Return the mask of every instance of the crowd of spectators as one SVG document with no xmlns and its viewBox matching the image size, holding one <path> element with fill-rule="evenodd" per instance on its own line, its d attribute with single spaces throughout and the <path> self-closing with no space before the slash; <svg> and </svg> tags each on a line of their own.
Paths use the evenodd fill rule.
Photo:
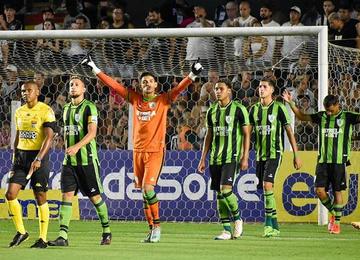
<svg viewBox="0 0 360 260">
<path fill-rule="evenodd" d="M 81 67 L 79 62 L 89 50 L 93 51 L 95 59 L 106 72 L 125 85 L 135 89 L 139 87 L 138 71 L 149 70 L 158 76 L 160 86 L 159 91 L 165 91 L 177 85 L 188 70 L 188 66 L 199 57 L 205 68 L 203 75 L 187 89 L 171 107 L 168 118 L 167 149 L 187 150 L 192 149 L 199 150 L 206 132 L 205 115 L 209 104 L 215 100 L 213 88 L 220 78 L 226 78 L 233 83 L 233 98 L 239 100 L 248 108 L 258 100 L 256 91 L 260 79 L 266 77 L 275 80 L 277 84 L 277 96 L 285 87 L 291 91 L 296 101 L 308 114 L 317 110 L 317 91 L 318 87 L 316 41 L 306 36 L 242 36 L 233 38 L 190 37 L 186 39 L 163 38 L 143 39 L 111 39 L 100 41 L 92 41 L 88 39 L 61 40 L 57 39 L 41 39 L 34 41 L 18 41 L 0 40 L 0 92 L 1 96 L 0 115 L 1 124 L 0 135 L 0 148 L 8 148 L 10 143 L 10 101 L 20 101 L 20 87 L 25 77 L 21 78 L 21 71 L 26 71 L 26 79 L 33 78 L 41 88 L 40 101 L 47 103 L 53 108 L 60 126 L 63 105 L 68 101 L 67 88 L 68 76 L 65 72 L 71 68 Z M 214 27 L 264 27 L 324 25 L 328 26 L 329 42 L 343 47 L 360 48 L 360 3 L 346 1 L 324 0 L 322 9 L 311 8 L 303 12 L 299 6 L 292 6 L 285 15 L 287 21 L 281 24 L 273 16 L 273 7 L 269 1 L 263 1 L 258 14 L 252 11 L 250 1 L 227 1 L 212 11 L 201 5 L 190 6 L 185 0 L 175 0 L 158 7 L 150 8 L 144 20 L 145 28 L 161 28 L 182 27 L 191 28 Z M 123 29 L 136 28 L 131 18 L 131 13 L 121 1 L 87 1 L 65 0 L 60 2 L 58 9 L 53 9 L 48 6 L 42 10 L 42 23 L 34 25 L 23 24 L 17 17 L 18 7 L 11 2 L 4 5 L 4 13 L 0 17 L 0 30 L 22 30 L 27 29 L 42 30 Z M 123 99 L 96 79 L 87 78 L 88 98 L 97 104 L 99 112 L 99 127 L 98 144 L 103 149 L 127 149 L 128 137 L 128 106 Z M 360 91 L 356 82 L 360 71 L 359 61 L 356 65 L 349 62 L 337 70 L 340 75 L 331 75 L 329 85 L 330 91 L 343 97 L 342 104 L 347 108 L 360 111 Z M 296 132 L 299 145 L 304 151 L 317 149 L 316 130 L 312 125 L 296 122 Z M 61 132 L 54 141 L 54 148 L 62 148 L 63 144 Z"/>
</svg>

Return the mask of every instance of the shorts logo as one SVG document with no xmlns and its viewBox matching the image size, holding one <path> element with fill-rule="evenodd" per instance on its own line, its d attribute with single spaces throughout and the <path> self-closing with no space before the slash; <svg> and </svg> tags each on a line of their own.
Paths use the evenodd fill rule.
<svg viewBox="0 0 360 260">
<path fill-rule="evenodd" d="M 234 181 L 233 180 L 232 177 L 229 177 L 228 180 L 230 182 Z"/>
<path fill-rule="evenodd" d="M 35 187 L 41 187 L 43 186 L 39 183 L 37 183 L 36 182 Z"/>
<path fill-rule="evenodd" d="M 75 121 L 78 122 L 79 122 L 80 119 L 80 115 L 79 114 L 75 114 L 74 117 Z"/>
<path fill-rule="evenodd" d="M 90 191 L 91 192 L 95 192 L 96 191 L 93 187 Z"/>
<path fill-rule="evenodd" d="M 343 124 L 343 120 L 341 119 L 337 119 L 336 122 L 339 127 L 341 127 Z"/>
<path fill-rule="evenodd" d="M 269 116 L 268 114 L 268 119 L 271 123 L 275 120 L 275 116 L 271 114 Z"/>
<path fill-rule="evenodd" d="M 154 109 L 156 105 L 156 102 L 149 102 L 149 108 Z"/>
<path fill-rule="evenodd" d="M 230 116 L 226 116 L 225 119 L 225 120 L 228 125 L 231 121 L 231 117 Z"/>
</svg>

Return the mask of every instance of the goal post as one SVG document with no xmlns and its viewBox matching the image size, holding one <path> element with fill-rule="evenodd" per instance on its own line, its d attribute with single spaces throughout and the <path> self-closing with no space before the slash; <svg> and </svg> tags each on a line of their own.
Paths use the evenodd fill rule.
<svg viewBox="0 0 360 260">
<path fill-rule="evenodd" d="M 143 47 L 148 48 L 149 44 L 157 44 L 154 42 L 149 43 L 144 41 L 135 43 L 130 41 L 124 50 L 122 47 L 117 48 L 116 41 L 120 39 L 155 39 L 160 42 L 164 39 L 185 39 L 189 37 L 208 37 L 214 39 L 219 38 L 224 39 L 234 37 L 263 36 L 309 36 L 317 41 L 316 47 L 317 51 L 314 49 L 313 54 L 317 56 L 318 92 L 318 109 L 323 109 L 322 100 L 328 93 L 328 47 L 327 26 L 297 26 L 295 27 L 251 27 L 241 28 L 237 27 L 229 28 L 186 28 L 148 29 L 115 29 L 103 30 L 99 29 L 89 30 L 62 30 L 40 31 L 0 31 L 0 39 L 16 42 L 21 42 L 26 53 L 29 53 L 29 57 L 20 57 L 15 61 L 15 65 L 24 69 L 23 78 L 32 78 L 31 73 L 41 70 L 45 72 L 47 68 L 30 60 L 36 56 L 36 50 L 32 49 L 35 41 L 42 39 L 53 40 L 57 39 L 62 40 L 80 40 L 87 39 L 93 45 L 75 59 L 71 59 L 64 56 L 55 59 L 55 69 L 48 73 L 52 75 L 65 75 L 71 73 L 81 74 L 84 76 L 95 78 L 91 73 L 80 65 L 80 60 L 79 56 L 83 57 L 89 51 L 91 55 L 95 55 L 95 60 L 100 62 L 99 66 L 102 70 L 104 64 L 108 61 L 104 61 L 107 55 L 112 55 L 112 59 L 120 57 L 127 61 L 126 64 L 120 64 L 131 76 L 123 76 L 123 80 L 131 79 L 138 75 L 131 73 L 142 65 L 142 69 L 150 66 L 156 73 L 157 69 L 155 63 L 160 62 L 166 62 L 167 54 L 161 53 L 166 59 L 160 58 L 151 64 L 139 64 L 135 58 L 130 58 L 129 49 L 133 47 L 140 53 Z M 163 67 L 159 69 L 159 76 L 164 76 L 175 80 L 176 77 L 182 77 L 186 70 L 178 69 L 168 69 L 171 67 L 167 63 Z M 209 63 L 216 63 L 216 68 L 220 68 L 219 76 L 225 76 L 225 70 L 226 57 L 222 60 L 217 60 L 216 54 Z M 327 212 L 319 202 L 318 224 L 327 224 Z M 131 136 L 132 123 L 131 119 L 133 115 L 128 115 L 129 121 L 128 132 Z M 132 138 L 128 137 L 128 148 L 132 148 Z M 107 49 L 106 42 L 111 41 L 111 48 Z M 266 67 L 261 66 L 255 68 L 260 71 Z M 245 65 L 244 69 L 251 69 L 251 66 Z M 175 49 L 175 52 L 182 52 L 182 49 Z M 193 176 L 200 184 L 202 181 Z M 185 54 L 181 53 L 181 58 L 185 58 Z M 177 67 L 183 61 L 177 61 Z M 276 67 L 272 63 L 270 69 Z M 221 45 L 222 47 L 227 48 L 227 45 Z M 169 170 L 168 172 L 175 171 L 174 169 Z M 171 180 L 163 180 L 167 183 Z M 134 198 L 139 197 L 135 193 Z M 176 48 L 181 45 L 177 43 Z M 122 56 L 117 56 L 119 52 Z M 184 161 L 184 163 L 189 159 L 187 158 Z M 24 63 L 21 59 L 25 59 Z"/>
</svg>

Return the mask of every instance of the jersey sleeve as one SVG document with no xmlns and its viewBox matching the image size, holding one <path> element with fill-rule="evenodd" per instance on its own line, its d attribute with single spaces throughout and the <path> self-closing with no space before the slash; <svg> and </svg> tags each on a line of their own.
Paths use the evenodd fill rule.
<svg viewBox="0 0 360 260">
<path fill-rule="evenodd" d="M 43 121 L 43 126 L 46 127 L 52 128 L 55 132 L 56 130 L 56 121 L 55 114 L 52 108 L 50 107 L 48 107 L 45 112 L 44 114 Z"/>
<path fill-rule="evenodd" d="M 282 126 L 285 126 L 291 124 L 291 121 L 289 113 L 285 106 L 286 105 L 280 104 L 278 114 L 279 119 Z"/>
<path fill-rule="evenodd" d="M 237 115 L 237 117 L 239 121 L 241 126 L 248 125 L 250 124 L 249 118 L 249 114 L 247 110 L 244 106 L 238 106 Z"/>
<path fill-rule="evenodd" d="M 360 123 L 360 113 L 352 112 L 347 112 L 347 120 L 349 120 L 349 123 L 352 124 L 356 124 Z"/>
<path fill-rule="evenodd" d="M 192 81 L 189 77 L 185 77 L 177 86 L 171 89 L 168 93 L 169 101 L 172 102 L 178 97 L 180 93 L 186 89 L 192 82 Z"/>
<path fill-rule="evenodd" d="M 88 124 L 93 123 L 97 124 L 98 120 L 98 114 L 97 109 L 95 105 L 91 103 L 92 104 L 87 105 L 84 111 L 84 119 L 86 119 Z"/>
<path fill-rule="evenodd" d="M 312 113 L 314 114 L 309 114 L 310 117 L 312 122 L 318 124 L 320 124 L 321 120 L 321 117 L 323 113 L 321 110 L 320 112 Z"/>
</svg>

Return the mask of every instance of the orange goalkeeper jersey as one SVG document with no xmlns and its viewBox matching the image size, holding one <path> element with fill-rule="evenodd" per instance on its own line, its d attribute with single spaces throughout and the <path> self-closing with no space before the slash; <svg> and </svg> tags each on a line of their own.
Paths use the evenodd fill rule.
<svg viewBox="0 0 360 260">
<path fill-rule="evenodd" d="M 169 92 L 159 95 L 148 101 L 144 101 L 143 95 L 131 89 L 128 89 L 105 74 L 105 73 L 101 72 L 96 75 L 108 86 L 112 88 L 130 103 L 133 105 L 133 130 L 134 152 L 157 152 L 164 149 L 165 145 L 166 124 L 167 114 L 171 102 L 177 98 L 181 91 L 191 84 L 191 79 L 187 77 L 180 82 L 179 85 L 169 91 Z"/>
</svg>

